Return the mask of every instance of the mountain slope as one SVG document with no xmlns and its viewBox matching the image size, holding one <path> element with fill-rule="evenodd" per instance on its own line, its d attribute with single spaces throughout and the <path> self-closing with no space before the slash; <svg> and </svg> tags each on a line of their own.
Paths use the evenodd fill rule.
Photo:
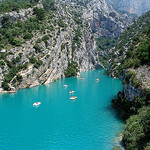
<svg viewBox="0 0 150 150">
<path fill-rule="evenodd" d="M 126 11 L 130 13 L 135 14 L 139 16 L 146 12 L 150 10 L 150 1 L 148 0 L 107 0 L 107 2 L 113 5 L 113 6 L 119 10 Z"/>
<path fill-rule="evenodd" d="M 149 11 L 138 19 L 129 27 L 124 31 L 117 43 L 115 48 L 110 50 L 110 58 L 108 67 L 108 71 L 111 76 L 120 77 L 123 81 L 122 80 L 123 86 L 123 91 L 118 93 L 116 100 L 112 100 L 113 106 L 117 108 L 124 119 L 128 119 L 126 121 L 127 123 L 123 135 L 123 142 L 127 150 L 134 149 L 146 150 L 150 149 L 150 130 L 149 126 L 150 120 L 150 80 L 150 42 L 149 44 L 150 38 L 150 11 Z"/>
<path fill-rule="evenodd" d="M 111 68 L 111 72 L 110 72 L 112 76 L 119 76 L 122 72 L 123 69 L 126 69 L 131 68 L 137 70 L 138 70 L 138 68 L 143 66 L 145 65 L 149 66 L 150 55 L 149 50 L 149 40 L 150 36 L 149 34 L 150 30 L 149 26 L 150 12 L 148 12 L 134 22 L 130 27 L 128 27 L 120 37 L 118 43 L 117 43 L 115 48 L 110 51 L 111 60 L 112 64 Z M 146 88 L 149 88 L 149 85 L 147 85 L 148 87 Z"/>
<path fill-rule="evenodd" d="M 7 8 L 12 8 L 10 9 L 3 10 L 0 16 L 0 81 L 1 79 L 0 86 L 1 91 L 10 89 L 10 87 L 22 88 L 31 87 L 42 84 L 46 84 L 58 79 L 59 78 L 75 76 L 81 71 L 86 70 L 93 69 L 101 66 L 99 62 L 95 37 L 103 36 L 110 37 L 118 37 L 128 24 L 131 21 L 129 17 L 125 15 L 120 15 L 109 5 L 103 0 L 80 1 L 66 0 L 62 1 L 44 0 L 38 2 L 38 0 L 33 0 L 35 1 L 27 1 L 28 4 L 26 9 L 19 9 L 24 7 L 20 3 L 5 1 Z M 32 5 L 28 5 L 32 2 Z M 123 18 L 126 18 L 125 22 Z M 112 31 L 116 29 L 116 32 Z"/>
<path fill-rule="evenodd" d="M 89 23 L 92 29 L 92 30 L 95 34 L 97 38 L 102 36 L 105 37 L 119 37 L 120 35 L 127 26 L 131 23 L 133 18 L 130 16 L 126 14 L 122 14 L 122 15 L 118 13 L 115 9 L 104 0 L 90 0 L 86 5 L 87 8 L 83 11 L 83 18 L 87 20 Z"/>
<path fill-rule="evenodd" d="M 76 9 L 71 8 L 71 6 L 59 3 L 55 3 L 52 1 L 46 1 L 46 3 L 43 2 L 38 4 L 34 9 L 32 8 L 25 9 L 18 12 L 12 12 L 5 14 L 1 16 L 1 23 L 0 33 L 1 39 L 0 68 L 0 78 L 1 82 L 0 86 L 6 90 L 9 90 L 9 87 L 23 88 L 30 87 L 42 84 L 46 84 L 51 82 L 59 78 L 67 76 L 76 76 L 79 71 L 92 69 L 99 64 L 97 56 L 95 49 L 94 40 L 92 36 L 90 27 L 83 20 L 82 21 L 80 15 L 76 20 L 75 17 L 81 10 L 81 6 Z M 68 67 L 71 68 L 71 72 L 67 70 Z M 50 7 L 52 2 L 53 2 L 54 7 Z"/>
</svg>

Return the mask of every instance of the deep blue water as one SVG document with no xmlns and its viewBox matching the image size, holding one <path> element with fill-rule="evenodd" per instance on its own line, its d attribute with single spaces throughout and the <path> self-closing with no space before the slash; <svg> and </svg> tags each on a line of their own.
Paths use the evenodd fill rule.
<svg viewBox="0 0 150 150">
<path fill-rule="evenodd" d="M 19 90 L 18 93 L 12 94 L 6 94 L 0 95 L 0 150 L 111 150 L 115 142 L 114 138 L 117 137 L 117 132 L 122 130 L 124 124 L 117 116 L 115 111 L 111 108 L 111 99 L 116 95 L 118 91 L 122 89 L 122 85 L 120 80 L 111 78 L 106 75 L 104 70 L 98 70 L 94 71 L 83 72 L 81 75 L 84 79 L 83 81 L 76 77 L 72 78 L 62 79 L 48 85 L 44 85 L 29 89 Z M 69 100 L 70 96 L 69 92 L 71 89 L 75 91 L 74 95 L 78 97 L 75 101 Z M 31 105 L 36 101 L 41 101 L 41 105 L 36 108 Z M 68 88 L 64 89 L 63 85 L 68 83 Z M 95 82 L 97 78 L 99 78 L 99 82 Z"/>
</svg>

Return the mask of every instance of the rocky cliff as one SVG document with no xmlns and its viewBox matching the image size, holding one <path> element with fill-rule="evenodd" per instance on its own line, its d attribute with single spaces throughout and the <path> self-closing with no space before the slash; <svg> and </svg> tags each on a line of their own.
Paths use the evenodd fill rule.
<svg viewBox="0 0 150 150">
<path fill-rule="evenodd" d="M 113 106 L 117 108 L 124 119 L 126 119 L 126 125 L 125 129 L 123 133 L 123 142 L 126 150 L 134 149 L 138 149 L 142 150 L 146 149 L 150 149 L 149 142 L 150 144 L 150 135 L 149 137 L 150 130 L 149 126 L 150 118 L 149 120 L 150 114 L 150 69 L 150 46 L 149 42 L 150 38 L 150 25 L 149 27 L 150 12 L 147 12 L 142 16 L 138 18 L 135 22 L 124 31 L 114 48 L 110 50 L 108 70 L 109 74 L 114 77 L 117 77 L 123 80 L 123 91 L 119 92 L 116 99 L 112 100 Z"/>
<path fill-rule="evenodd" d="M 124 30 L 131 20 L 126 14 L 121 15 L 113 9 L 111 5 L 107 4 L 105 0 L 77 1 L 70 0 L 58 1 L 55 2 L 51 0 L 47 1 L 44 0 L 39 2 L 36 6 L 30 8 L 4 13 L 0 15 L 1 24 L 0 37 L 1 42 L 0 47 L 1 52 L 0 56 L 0 78 L 1 82 L 0 85 L 1 91 L 8 89 L 11 87 L 22 88 L 31 87 L 42 84 L 46 84 L 63 77 L 74 75 L 78 72 L 91 69 L 98 68 L 103 65 L 99 63 L 96 42 L 96 38 L 100 36 L 113 37 L 118 37 L 121 33 Z"/>
<path fill-rule="evenodd" d="M 149 38 L 149 24 L 150 12 L 147 12 L 147 13 L 137 19 L 131 26 L 126 29 L 122 35 L 121 35 L 119 40 L 115 47 L 109 51 L 110 61 L 109 59 L 108 70 L 109 72 L 112 77 L 118 77 L 122 79 L 122 80 L 125 79 L 127 72 L 130 72 L 130 77 L 132 80 L 132 84 L 134 84 L 137 86 L 141 86 L 142 89 L 150 89 L 150 78 L 149 61 L 150 57 L 148 40 Z M 133 79 L 138 79 L 136 83 Z M 139 85 L 140 83 L 141 81 L 141 85 Z"/>
<path fill-rule="evenodd" d="M 92 69 L 95 69 L 95 66 L 99 64 L 96 54 L 96 52 L 93 47 L 94 41 L 92 43 L 91 39 L 91 35 L 87 33 L 86 34 L 88 35 L 84 36 L 83 34 L 82 42 L 80 47 L 74 51 L 74 54 L 75 58 L 72 57 L 72 48 L 71 50 L 72 43 L 71 39 L 72 33 L 69 29 L 68 31 L 64 31 L 60 33 L 60 35 L 57 39 L 56 44 L 53 48 L 52 45 L 52 39 L 48 40 L 47 48 L 46 48 L 44 43 L 41 43 L 41 48 L 42 52 L 46 54 L 45 56 L 40 59 L 43 63 L 38 69 L 33 67 L 35 66 L 33 65 L 29 65 L 27 69 L 23 71 L 20 72 L 20 74 L 23 78 L 23 80 L 19 86 L 17 87 L 22 88 L 31 87 L 42 84 L 47 84 L 55 80 L 65 77 L 64 73 L 68 66 L 68 64 L 72 59 L 77 63 L 79 67 L 79 71 L 84 71 Z M 64 49 L 62 49 L 62 44 L 65 44 Z M 34 52 L 34 48 L 33 50 L 32 54 Z"/>
<path fill-rule="evenodd" d="M 118 13 L 115 9 L 104 0 L 92 0 L 87 3 L 87 7 L 83 12 L 83 18 L 87 20 L 89 23 L 91 27 L 93 32 L 94 32 L 97 38 L 100 37 L 119 37 L 120 35 L 127 26 L 131 23 L 133 18 L 130 16 L 126 14 L 122 14 L 122 15 Z"/>
<path fill-rule="evenodd" d="M 39 3 L 33 7 L 31 7 L 27 9 L 20 9 L 17 13 L 17 11 L 8 12 L 3 14 L 0 14 L 0 20 L 2 20 L 3 16 L 9 16 L 11 20 L 15 23 L 19 20 L 21 21 L 25 21 L 30 18 L 35 17 L 34 13 L 33 15 L 33 10 L 35 7 L 39 8 L 43 8 L 43 7 L 42 3 Z M 2 27 L 1 21 L 0 23 L 0 27 Z"/>
<path fill-rule="evenodd" d="M 43 84 L 47 84 L 57 79 L 65 77 L 65 72 L 71 62 L 77 64 L 75 71 L 78 72 L 87 70 L 94 69 L 101 66 L 99 62 L 97 53 L 96 48 L 96 43 L 93 36 L 90 28 L 83 19 L 81 21 L 81 16 L 76 17 L 81 10 L 81 6 L 78 6 L 78 9 L 75 8 L 76 4 L 72 5 L 68 5 L 64 3 L 59 2 L 54 4 L 57 10 L 52 10 L 47 12 L 47 16 L 45 16 L 45 19 L 37 20 L 37 16 L 34 13 L 32 8 L 28 8 L 27 10 L 22 10 L 17 13 L 15 12 L 8 13 L 1 15 L 2 20 L 6 16 L 8 16 L 10 24 L 11 30 L 8 26 L 6 27 L 2 24 L 2 29 L 8 28 L 11 35 L 12 30 L 18 29 L 22 30 L 25 26 L 25 35 L 20 32 L 18 37 L 16 34 L 14 41 L 19 43 L 12 43 L 11 39 L 4 34 L 4 39 L 8 39 L 8 43 L 1 49 L 0 72 L 0 76 L 1 84 L 0 82 L 1 91 L 10 87 L 22 88 L 31 87 Z M 41 11 L 43 8 L 43 4 L 41 3 L 34 7 Z M 27 34 L 26 32 L 32 32 Z M 6 42 L 4 41 L 1 39 L 2 42 Z M 37 29 L 34 27 L 37 26 Z"/>
<path fill-rule="evenodd" d="M 107 2 L 113 5 L 113 6 L 119 10 L 126 11 L 130 13 L 135 14 L 139 16 L 146 12 L 150 10 L 150 1 L 148 0 L 107 0 Z"/>
</svg>

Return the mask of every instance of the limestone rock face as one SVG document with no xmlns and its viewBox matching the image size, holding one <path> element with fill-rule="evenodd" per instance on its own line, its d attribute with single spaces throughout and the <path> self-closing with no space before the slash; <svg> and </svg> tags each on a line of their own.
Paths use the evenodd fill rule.
<svg viewBox="0 0 150 150">
<path fill-rule="evenodd" d="M 118 37 L 127 26 L 131 20 L 129 18 L 126 14 L 121 15 L 110 5 L 104 0 L 99 0 L 83 1 L 84 5 L 81 5 L 71 0 L 65 0 L 61 1 L 57 1 L 56 5 L 57 11 L 51 12 L 53 14 L 47 14 L 45 17 L 44 24 L 41 29 L 32 32 L 33 36 L 30 40 L 24 40 L 22 36 L 16 38 L 24 42 L 22 42 L 21 46 L 14 46 L 8 45 L 4 47 L 6 49 L 7 57 L 5 58 L 3 68 L 0 68 L 0 92 L 1 90 L 1 84 L 4 80 L 4 76 L 8 74 L 10 70 L 8 62 L 11 62 L 19 56 L 20 57 L 18 62 L 16 62 L 15 67 L 21 65 L 28 64 L 27 69 L 22 69 L 12 78 L 10 82 L 10 86 L 14 86 L 18 89 L 35 86 L 43 84 L 47 84 L 55 80 L 65 77 L 64 73 L 67 68 L 69 63 L 73 61 L 77 63 L 79 72 L 97 68 L 103 67 L 99 62 L 98 57 L 99 53 L 97 51 L 96 38 L 101 36 L 110 37 Z M 9 15 L 14 25 L 18 20 L 25 21 L 32 17 L 37 17 L 33 15 L 33 8 L 29 8 L 27 9 L 23 9 L 18 12 L 9 12 L 5 14 L 0 14 L 0 19 L 4 15 Z M 36 68 L 35 63 L 30 61 L 31 58 L 33 58 L 40 62 L 40 65 Z M 22 79 L 20 82 L 16 81 L 17 75 L 21 75 Z M 40 3 L 34 7 L 43 8 L 42 2 L 38 2 Z M 46 41 L 42 40 L 43 36 L 48 36 L 48 39 Z M 35 44 L 40 49 L 37 53 L 35 46 Z M 45 31 L 41 31 L 42 28 Z M 40 42 L 36 42 L 39 40 L 40 38 Z"/>
<path fill-rule="evenodd" d="M 10 18 L 13 22 L 17 22 L 18 20 L 25 21 L 28 19 L 35 16 L 33 14 L 33 9 L 34 7 L 43 8 L 43 5 L 40 3 L 38 4 L 32 8 L 24 9 L 20 9 L 19 12 L 14 11 L 5 13 L 6 14 L 0 14 L 0 19 L 5 15 L 9 16 Z M 2 26 L 0 22 L 0 28 Z"/>
<path fill-rule="evenodd" d="M 22 64 L 29 63 L 28 67 L 24 70 L 21 70 L 18 74 L 22 75 L 22 81 L 18 84 L 16 85 L 16 89 L 20 89 L 29 87 L 33 87 L 38 85 L 51 83 L 52 82 L 58 79 L 63 78 L 65 77 L 64 73 L 68 66 L 69 62 L 73 61 L 72 60 L 78 64 L 78 68 L 79 72 L 94 69 L 97 67 L 101 67 L 101 64 L 99 63 L 98 56 L 96 49 L 95 40 L 92 35 L 91 30 L 90 28 L 85 29 L 87 30 L 81 28 L 79 33 L 81 34 L 79 38 L 80 42 L 80 44 L 78 47 L 75 43 L 75 47 L 74 52 L 72 49 L 73 39 L 75 35 L 75 31 L 73 30 L 77 30 L 78 26 L 75 24 L 73 20 L 70 21 L 72 21 L 72 25 L 68 24 L 65 30 L 61 30 L 57 27 L 53 33 L 50 33 L 54 36 L 49 36 L 49 38 L 46 42 L 42 41 L 43 42 L 38 43 L 39 48 L 40 48 L 40 52 L 36 52 L 36 51 L 34 47 L 38 38 L 42 39 L 42 37 L 46 35 L 44 34 L 38 33 L 38 32 L 34 34 L 34 36 L 32 39 L 25 42 L 20 46 L 7 49 L 6 52 L 12 53 L 6 57 L 7 61 L 12 62 L 13 58 L 14 59 L 21 54 L 21 60 L 16 65 Z M 0 73 L 1 71 L 0 78 L 0 92 L 3 92 L 1 85 L 4 79 L 4 75 L 8 73 L 9 72 L 9 68 L 5 63 L 5 65 L 3 69 L 0 68 Z M 38 60 L 42 61 L 42 64 L 37 68 L 33 66 L 35 65 L 30 63 L 29 64 L 31 56 Z M 11 87 L 14 86 L 14 80 L 16 76 L 11 80 L 10 85 Z M 59 30 L 60 34 L 57 34 Z M 58 14 L 58 18 L 60 17 Z M 62 9 L 59 10 L 63 11 Z"/>
<path fill-rule="evenodd" d="M 84 10 L 83 17 L 85 19 L 88 21 L 92 29 L 96 36 L 97 37 L 102 37 L 100 36 L 109 37 L 119 37 L 120 35 L 127 26 L 128 25 L 132 22 L 132 18 L 131 18 L 126 14 L 121 15 L 110 5 L 104 0 L 91 0 L 87 5 L 87 9 Z"/>
<path fill-rule="evenodd" d="M 107 2 L 111 4 L 116 8 L 119 10 L 123 10 L 128 12 L 131 13 L 135 14 L 139 16 L 148 11 L 149 9 L 150 11 L 150 1 L 148 0 L 106 0 Z"/>
<path fill-rule="evenodd" d="M 127 83 L 126 82 L 123 86 L 123 92 L 126 99 L 130 101 L 133 101 L 136 96 L 137 96 L 141 97 L 142 95 L 142 90 L 133 86 L 130 81 L 129 84 Z"/>
<path fill-rule="evenodd" d="M 72 57 L 72 53 L 71 46 L 72 42 L 66 38 L 72 36 L 70 30 L 62 32 L 57 40 L 56 44 L 52 49 L 51 44 L 51 38 L 48 42 L 47 49 L 44 44 L 45 43 L 41 44 L 42 51 L 48 55 L 50 55 L 48 57 L 44 56 L 41 60 L 43 61 L 43 65 L 42 65 L 37 69 L 32 66 L 34 65 L 30 65 L 27 70 L 20 72 L 23 78 L 23 80 L 19 86 L 17 87 L 19 88 L 23 88 L 36 86 L 38 85 L 51 83 L 53 81 L 65 77 L 64 73 L 68 66 L 68 63 L 71 61 Z M 76 63 L 77 61 L 79 68 L 80 71 L 86 71 L 91 69 L 95 69 L 95 65 L 100 65 L 98 59 L 98 55 L 97 57 L 96 51 L 93 47 L 94 41 L 91 40 L 91 36 L 89 33 L 85 33 L 85 35 L 83 35 L 83 37 L 80 49 L 76 50 L 74 56 L 75 54 L 76 58 L 73 58 Z M 62 50 L 61 51 L 61 46 L 63 43 L 67 43 L 64 49 Z"/>
</svg>

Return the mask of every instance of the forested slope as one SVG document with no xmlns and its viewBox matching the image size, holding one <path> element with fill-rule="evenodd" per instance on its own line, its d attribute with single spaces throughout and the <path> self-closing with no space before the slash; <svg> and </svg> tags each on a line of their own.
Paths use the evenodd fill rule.
<svg viewBox="0 0 150 150">
<path fill-rule="evenodd" d="M 113 76 L 121 78 L 123 81 L 123 91 L 118 93 L 117 99 L 112 100 L 113 106 L 117 108 L 121 113 L 122 117 L 126 120 L 126 126 L 123 135 L 123 142 L 127 150 L 145 150 L 143 149 L 150 150 L 150 12 L 148 12 L 142 16 L 138 19 L 130 26 L 124 31 L 116 45 L 114 49 L 111 49 L 109 57 L 110 58 L 108 68 L 109 74 Z"/>
</svg>

